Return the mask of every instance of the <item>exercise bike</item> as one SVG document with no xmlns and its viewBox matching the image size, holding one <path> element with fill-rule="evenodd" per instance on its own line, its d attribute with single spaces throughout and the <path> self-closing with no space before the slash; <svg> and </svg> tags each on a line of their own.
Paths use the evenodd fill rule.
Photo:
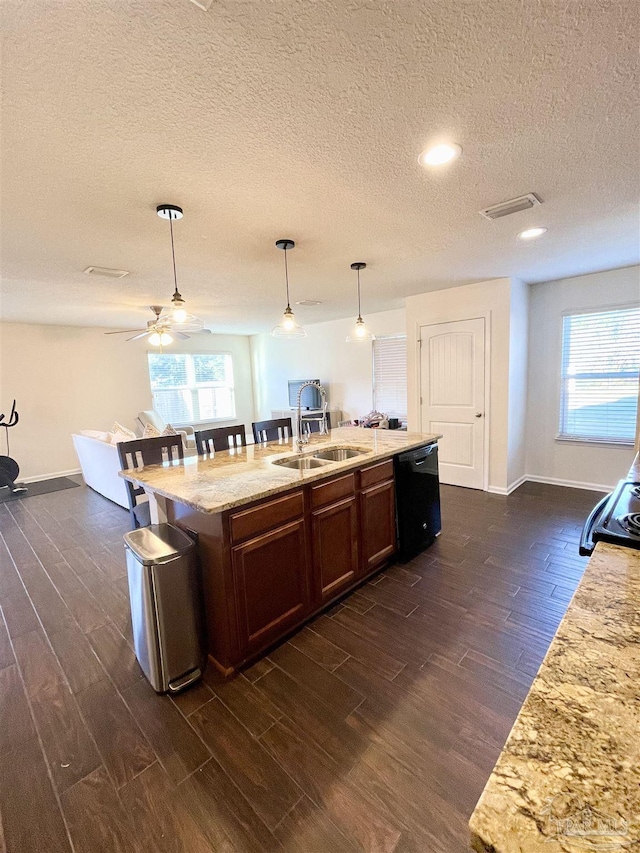
<svg viewBox="0 0 640 853">
<path fill-rule="evenodd" d="M 12 495 L 22 494 L 28 492 L 27 487 L 16 483 L 20 471 L 18 463 L 10 456 L 9 434 L 8 430 L 19 422 L 19 415 L 16 409 L 16 401 L 14 400 L 8 422 L 6 421 L 4 414 L 0 414 L 0 427 L 5 427 L 5 434 L 7 450 L 7 456 L 0 456 L 0 496 L 3 489 L 8 488 Z"/>
</svg>

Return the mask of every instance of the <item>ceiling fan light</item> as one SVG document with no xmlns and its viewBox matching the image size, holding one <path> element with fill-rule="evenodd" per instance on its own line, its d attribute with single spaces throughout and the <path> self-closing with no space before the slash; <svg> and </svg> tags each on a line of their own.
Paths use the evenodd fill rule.
<svg viewBox="0 0 640 853">
<path fill-rule="evenodd" d="M 149 336 L 148 341 L 152 346 L 165 346 L 174 342 L 172 336 L 165 331 L 158 331 L 156 330 Z"/>
</svg>

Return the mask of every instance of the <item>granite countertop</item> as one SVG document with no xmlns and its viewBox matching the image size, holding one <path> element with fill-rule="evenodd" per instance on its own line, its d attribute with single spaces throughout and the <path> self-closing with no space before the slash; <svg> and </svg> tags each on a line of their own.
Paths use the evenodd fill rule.
<svg viewBox="0 0 640 853">
<path fill-rule="evenodd" d="M 217 453 L 212 456 L 189 457 L 182 462 L 121 471 L 120 476 L 133 482 L 156 494 L 179 502 L 203 512 L 216 513 L 273 495 L 371 463 L 390 458 L 399 453 L 437 441 L 440 435 L 351 427 L 333 429 L 329 435 L 312 434 L 308 445 L 303 447 L 303 456 L 334 447 L 353 447 L 366 451 L 363 455 L 308 470 L 292 470 L 273 464 L 274 459 L 298 455 L 294 438 L 284 442 L 270 442 Z"/>
<path fill-rule="evenodd" d="M 640 850 L 640 550 L 598 542 L 569 607 L 528 694 L 504 748 L 470 820 L 472 849 L 494 853 L 583 853 L 587 851 L 611 851 Z"/>
</svg>

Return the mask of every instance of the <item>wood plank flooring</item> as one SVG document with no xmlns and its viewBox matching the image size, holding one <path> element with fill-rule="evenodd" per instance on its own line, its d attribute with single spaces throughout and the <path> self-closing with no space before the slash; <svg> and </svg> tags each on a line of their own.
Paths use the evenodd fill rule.
<svg viewBox="0 0 640 853">
<path fill-rule="evenodd" d="M 443 486 L 443 533 L 435 545 L 408 564 L 391 566 L 246 671 L 226 683 L 210 667 L 200 685 L 177 697 L 157 697 L 142 676 L 133 653 L 122 535 L 128 528 L 128 514 L 85 487 L 0 505 L 0 851 L 11 853 L 208 853 L 359 853 L 464 853 L 468 843 L 467 822 L 585 566 L 576 549 L 582 522 L 599 496 L 595 493 L 527 483 L 508 497 Z"/>
</svg>

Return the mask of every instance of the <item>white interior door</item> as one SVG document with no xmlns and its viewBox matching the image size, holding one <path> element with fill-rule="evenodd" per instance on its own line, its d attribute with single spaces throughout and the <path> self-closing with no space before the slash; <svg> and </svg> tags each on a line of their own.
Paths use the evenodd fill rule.
<svg viewBox="0 0 640 853">
<path fill-rule="evenodd" d="M 483 318 L 423 326 L 420 331 L 421 427 L 423 432 L 442 433 L 443 437 L 439 443 L 440 480 L 444 483 L 478 489 L 484 488 L 485 394 L 485 322 Z"/>
</svg>

